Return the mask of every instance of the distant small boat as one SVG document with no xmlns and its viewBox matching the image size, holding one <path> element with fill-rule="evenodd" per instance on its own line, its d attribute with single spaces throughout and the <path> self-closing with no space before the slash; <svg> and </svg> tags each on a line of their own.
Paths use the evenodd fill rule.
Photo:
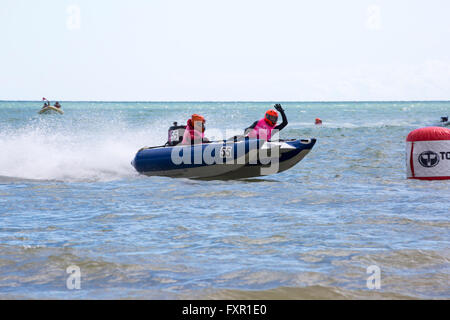
<svg viewBox="0 0 450 320">
<path fill-rule="evenodd" d="M 56 106 L 48 106 L 43 108 L 37 113 L 42 114 L 51 114 L 56 112 L 57 113 L 61 114 L 65 113 L 59 108 L 54 107 Z"/>
</svg>

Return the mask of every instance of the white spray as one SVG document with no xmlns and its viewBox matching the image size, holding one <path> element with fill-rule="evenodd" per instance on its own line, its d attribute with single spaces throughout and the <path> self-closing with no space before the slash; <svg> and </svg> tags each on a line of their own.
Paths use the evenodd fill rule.
<svg viewBox="0 0 450 320">
<path fill-rule="evenodd" d="M 167 133 L 166 128 L 153 128 L 149 125 L 145 128 L 131 129 L 119 121 L 107 122 L 96 121 L 93 125 L 62 124 L 56 125 L 41 121 L 21 128 L 0 128 L 0 176 L 17 178 L 47 180 L 70 181 L 105 181 L 130 178 L 138 175 L 130 163 L 138 149 L 146 145 L 151 145 L 164 142 Z"/>
</svg>

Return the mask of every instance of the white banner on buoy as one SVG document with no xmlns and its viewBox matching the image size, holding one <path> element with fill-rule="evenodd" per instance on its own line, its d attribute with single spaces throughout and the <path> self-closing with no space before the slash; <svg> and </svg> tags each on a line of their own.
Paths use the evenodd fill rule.
<svg viewBox="0 0 450 320">
<path fill-rule="evenodd" d="M 450 140 L 439 140 L 435 141 L 408 141 L 406 145 L 407 159 L 407 177 L 410 178 L 450 179 Z"/>
</svg>

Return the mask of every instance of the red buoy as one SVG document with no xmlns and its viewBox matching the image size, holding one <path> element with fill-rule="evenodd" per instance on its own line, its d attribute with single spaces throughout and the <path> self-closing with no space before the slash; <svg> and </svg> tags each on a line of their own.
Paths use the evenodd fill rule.
<svg viewBox="0 0 450 320">
<path fill-rule="evenodd" d="M 315 124 L 317 125 L 321 125 L 322 124 L 322 120 L 320 118 L 316 118 L 315 120 Z"/>
<path fill-rule="evenodd" d="M 414 130 L 408 134 L 406 141 L 407 165 L 407 175 L 408 179 L 437 180 L 450 179 L 450 129 L 442 127 L 427 127 Z"/>
</svg>

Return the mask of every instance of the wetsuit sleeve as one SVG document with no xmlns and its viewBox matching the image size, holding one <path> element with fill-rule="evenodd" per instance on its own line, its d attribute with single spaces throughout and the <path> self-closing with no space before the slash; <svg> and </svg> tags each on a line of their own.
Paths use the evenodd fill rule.
<svg viewBox="0 0 450 320">
<path fill-rule="evenodd" d="M 282 123 L 274 128 L 274 129 L 279 131 L 283 129 L 283 128 L 287 126 L 288 122 L 287 118 L 285 114 L 284 110 L 282 110 L 280 111 L 282 118 Z"/>
<path fill-rule="evenodd" d="M 251 129 L 254 129 L 258 122 L 259 121 L 255 121 L 252 125 L 248 127 L 244 130 L 244 134 L 248 134 L 246 133 L 250 132 Z"/>
</svg>

